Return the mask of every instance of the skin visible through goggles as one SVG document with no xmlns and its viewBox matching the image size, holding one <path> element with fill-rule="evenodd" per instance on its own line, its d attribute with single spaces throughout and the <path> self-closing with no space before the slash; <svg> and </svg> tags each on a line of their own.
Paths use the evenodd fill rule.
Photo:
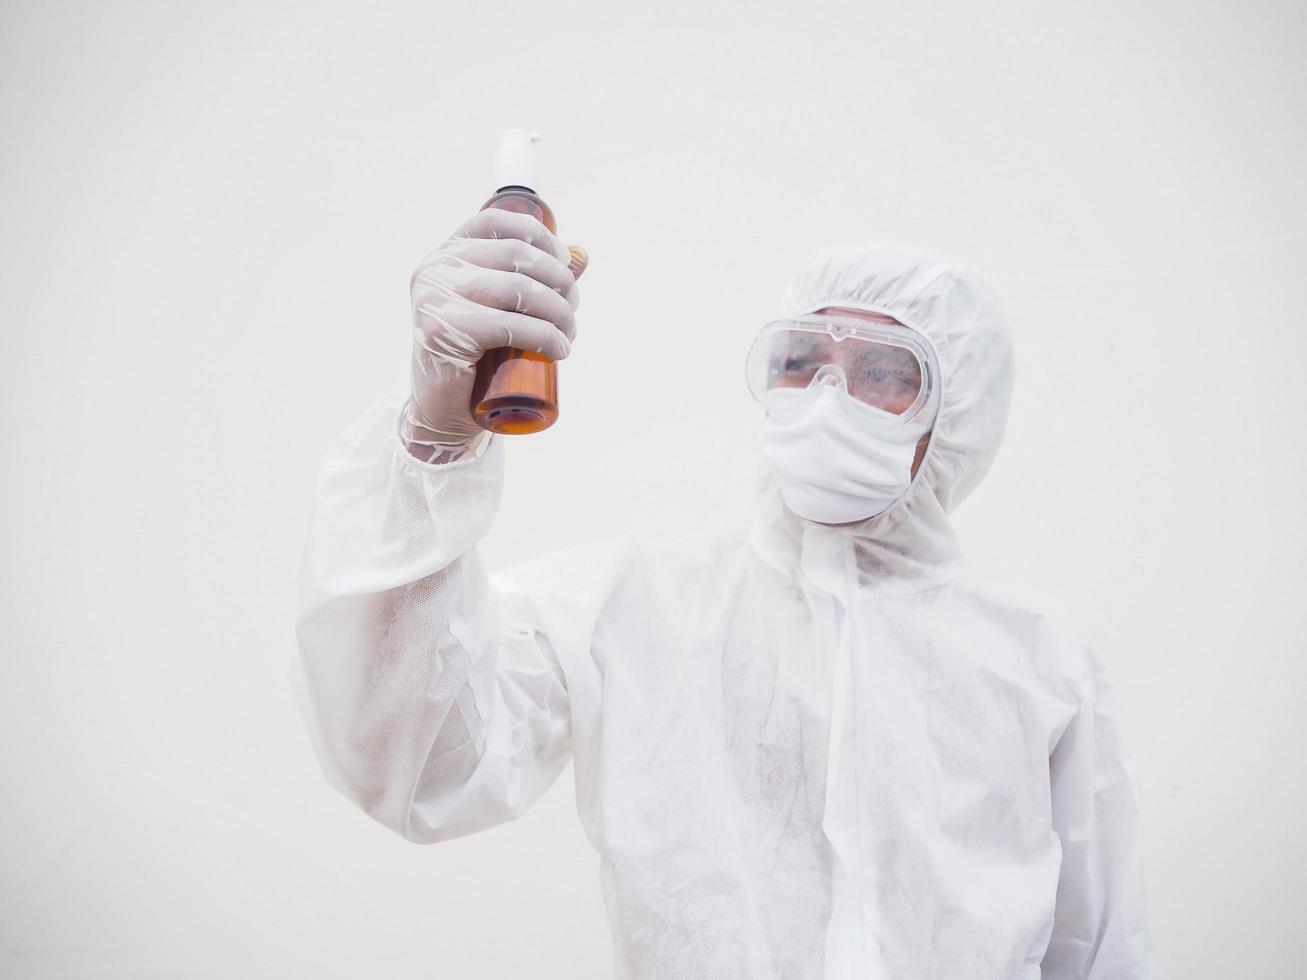
<svg viewBox="0 0 1307 980">
<path fill-rule="evenodd" d="M 768 365 L 768 387 L 806 388 L 825 365 L 835 365 L 842 373 L 850 395 L 869 405 L 900 416 L 913 405 L 921 389 L 922 381 L 921 366 L 916 356 L 909 350 L 888 344 L 862 340 L 838 340 L 816 333 L 791 333 L 772 353 Z"/>
</svg>

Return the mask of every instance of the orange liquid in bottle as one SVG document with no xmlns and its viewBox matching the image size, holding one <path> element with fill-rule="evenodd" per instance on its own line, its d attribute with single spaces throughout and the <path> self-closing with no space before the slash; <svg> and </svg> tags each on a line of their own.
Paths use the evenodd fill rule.
<svg viewBox="0 0 1307 980">
<path fill-rule="evenodd" d="M 478 362 L 471 403 L 472 415 L 482 428 L 501 434 L 527 434 L 545 430 L 559 418 L 556 362 L 536 352 L 510 347 L 487 350 Z M 502 188 L 483 205 L 482 209 L 493 207 L 530 215 L 543 223 L 550 232 L 556 234 L 556 221 L 549 206 L 527 187 L 512 186 Z"/>
</svg>

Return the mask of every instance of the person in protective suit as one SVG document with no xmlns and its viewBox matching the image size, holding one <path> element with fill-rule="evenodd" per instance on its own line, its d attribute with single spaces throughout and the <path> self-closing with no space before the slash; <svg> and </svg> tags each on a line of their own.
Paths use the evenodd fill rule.
<svg viewBox="0 0 1307 980">
<path fill-rule="evenodd" d="M 487 575 L 475 547 L 490 528 L 502 492 L 504 439 L 477 428 L 468 409 L 475 363 L 485 350 L 510 344 L 562 359 L 569 352 L 578 297 L 567 248 L 533 217 L 488 209 L 468 221 L 413 274 L 413 389 L 378 399 L 338 436 L 324 458 L 304 565 L 293 682 L 326 778 L 372 817 L 416 843 L 444 841 L 520 816 L 573 760 L 579 819 L 601 858 L 601 879 L 622 978 L 893 978 L 901 980 L 1121 980 L 1160 977 L 1144 916 L 1138 801 L 1116 693 L 1101 661 L 1057 609 L 978 575 L 965 563 L 948 516 L 986 473 L 1003 434 L 1014 373 L 1009 332 L 992 292 L 972 269 L 915 247 L 875 242 L 834 245 L 809 256 L 785 291 L 778 319 L 762 328 L 748 356 L 748 386 L 764 409 L 759 518 L 750 529 L 710 537 L 633 536 L 557 552 Z"/>
</svg>

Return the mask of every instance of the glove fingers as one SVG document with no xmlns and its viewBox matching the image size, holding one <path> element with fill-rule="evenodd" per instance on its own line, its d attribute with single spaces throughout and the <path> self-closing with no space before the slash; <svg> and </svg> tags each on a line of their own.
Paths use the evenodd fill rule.
<svg viewBox="0 0 1307 980">
<path fill-rule="evenodd" d="M 456 312 L 460 307 L 447 301 L 453 296 L 458 296 L 472 304 L 512 313 L 518 313 L 548 321 L 570 339 L 575 333 L 575 313 L 569 302 L 553 290 L 524 274 L 483 268 L 466 262 L 454 256 L 443 256 L 434 263 L 419 270 L 414 276 L 411 295 L 414 311 L 423 305 L 438 304 Z"/>
<path fill-rule="evenodd" d="M 494 208 L 488 208 L 478 212 L 462 224 L 452 235 L 452 239 L 468 238 L 473 239 L 518 239 L 550 255 L 565 266 L 571 261 L 571 255 L 565 244 L 542 223 L 531 215 Z"/>
<path fill-rule="evenodd" d="M 442 250 L 442 254 L 455 256 L 470 264 L 483 268 L 525 275 L 562 296 L 575 310 L 579 300 L 576 279 L 569 267 L 545 252 L 517 239 L 452 239 Z"/>
<path fill-rule="evenodd" d="M 570 352 L 570 339 L 553 322 L 523 313 L 486 306 L 447 290 L 433 289 L 416 298 L 414 306 L 415 343 L 428 353 L 465 366 L 474 364 L 487 349 L 510 346 L 536 351 L 556 360 L 564 359 Z"/>
<path fill-rule="evenodd" d="M 461 324 L 469 335 L 477 339 L 482 346 L 482 351 L 503 347 L 515 347 L 540 353 L 554 360 L 563 360 L 570 354 L 571 343 L 567 336 L 551 322 L 527 315 L 481 307 L 468 311 L 461 319 Z"/>
</svg>

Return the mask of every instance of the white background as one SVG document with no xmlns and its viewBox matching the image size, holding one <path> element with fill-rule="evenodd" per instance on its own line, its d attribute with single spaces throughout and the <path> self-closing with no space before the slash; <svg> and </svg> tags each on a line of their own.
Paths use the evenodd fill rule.
<svg viewBox="0 0 1307 980">
<path fill-rule="evenodd" d="M 507 497 L 483 554 L 491 566 L 623 532 L 710 531 L 751 518 L 757 414 L 742 385 L 743 350 L 805 253 L 827 242 L 876 237 L 910 240 L 958 255 L 984 271 L 1005 298 L 1017 339 L 1018 382 L 1007 442 L 989 478 L 957 515 L 972 558 L 1067 599 L 1121 686 L 1145 813 L 1147 885 L 1157 947 L 1174 980 L 1300 980 L 1307 972 L 1303 939 L 1305 684 L 1303 359 L 1307 356 L 1307 12 L 1299 2 L 657 4 L 642 12 L 612 3 L 7 3 L 0 10 L 0 313 L 3 317 L 3 655 L 0 676 L 0 975 L 7 977 L 608 977 L 612 952 L 592 854 L 576 825 L 570 774 L 521 822 L 437 847 L 414 847 L 354 810 L 321 780 L 287 688 L 298 565 L 318 462 L 331 437 L 377 395 L 407 386 L 409 272 L 491 193 L 497 131 L 516 124 L 539 130 L 540 187 L 568 240 L 590 248 L 575 354 L 562 368 L 563 419 L 552 431 L 511 444 Z"/>
</svg>

